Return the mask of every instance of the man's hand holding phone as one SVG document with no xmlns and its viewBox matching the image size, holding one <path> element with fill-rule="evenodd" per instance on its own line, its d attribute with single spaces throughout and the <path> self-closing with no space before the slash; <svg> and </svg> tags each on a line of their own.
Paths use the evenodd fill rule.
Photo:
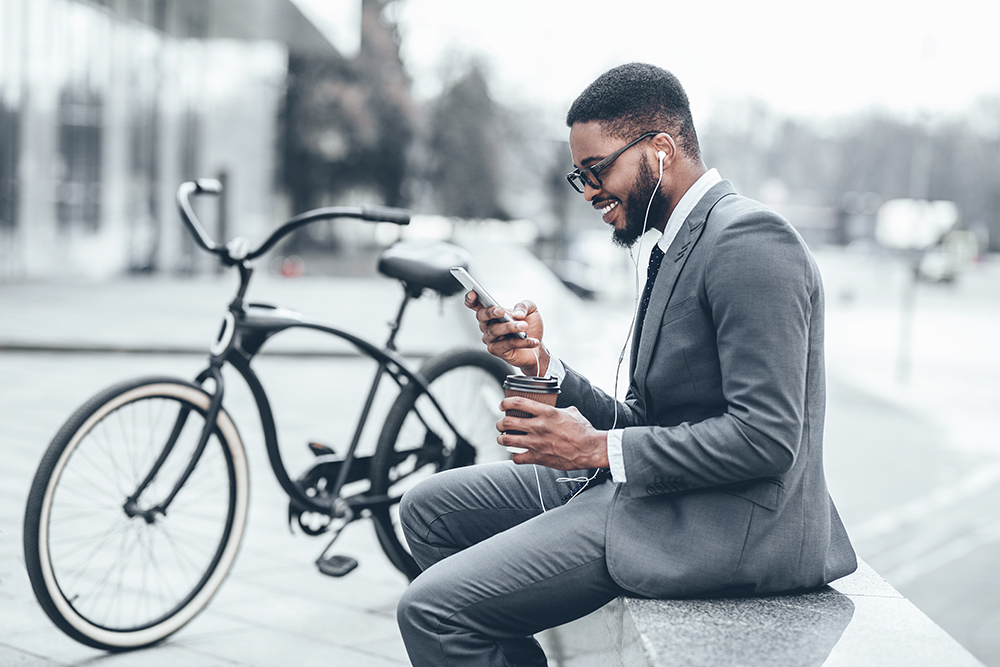
<svg viewBox="0 0 1000 667">
<path fill-rule="evenodd" d="M 549 357 L 541 343 L 544 328 L 541 317 L 534 303 L 525 299 L 509 311 L 501 306 L 465 271 L 456 267 L 451 271 L 469 291 L 465 298 L 465 305 L 476 312 L 483 341 L 490 353 L 518 368 L 527 375 L 543 375 L 547 369 Z"/>
</svg>

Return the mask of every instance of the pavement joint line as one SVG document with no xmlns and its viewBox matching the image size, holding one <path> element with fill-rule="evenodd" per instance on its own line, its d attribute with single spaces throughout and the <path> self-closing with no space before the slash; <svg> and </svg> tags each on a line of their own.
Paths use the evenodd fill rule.
<svg viewBox="0 0 1000 667">
<path fill-rule="evenodd" d="M 6 649 L 27 656 L 48 662 L 52 662 L 51 659 L 43 655 L 0 641 L 0 645 Z M 56 664 L 60 663 L 52 663 Z"/>
<path fill-rule="evenodd" d="M 957 482 L 939 488 L 906 504 L 875 516 L 851 531 L 852 538 L 856 540 L 868 540 L 883 536 L 897 530 L 906 525 L 915 523 L 925 518 L 929 513 L 948 508 L 991 487 L 1000 477 L 1000 462 L 977 470 Z"/>
<path fill-rule="evenodd" d="M 925 574 L 945 566 L 981 548 L 1000 540 L 1000 522 L 993 522 L 987 525 L 979 527 L 929 551 L 911 558 L 895 568 L 886 570 L 885 578 L 892 578 L 895 585 L 906 585 L 915 581 Z"/>
</svg>

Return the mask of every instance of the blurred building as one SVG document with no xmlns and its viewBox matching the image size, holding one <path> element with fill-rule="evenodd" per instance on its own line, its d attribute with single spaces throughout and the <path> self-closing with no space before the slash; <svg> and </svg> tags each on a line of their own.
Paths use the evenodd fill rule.
<svg viewBox="0 0 1000 667">
<path fill-rule="evenodd" d="M 284 213 L 277 197 L 282 108 L 290 56 L 341 58 L 334 47 L 289 0 L 0 0 L 0 282 L 63 276 L 101 277 L 125 272 L 192 271 L 206 262 L 181 227 L 173 197 L 178 183 L 199 176 L 225 175 L 228 188 L 223 217 L 217 202 L 205 201 L 200 209 L 215 236 L 258 235 Z"/>
</svg>

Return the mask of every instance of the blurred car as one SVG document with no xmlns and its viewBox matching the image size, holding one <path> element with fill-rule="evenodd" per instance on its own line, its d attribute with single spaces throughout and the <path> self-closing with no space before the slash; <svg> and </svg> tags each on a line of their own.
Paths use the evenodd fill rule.
<svg viewBox="0 0 1000 667">
<path fill-rule="evenodd" d="M 924 252 L 916 266 L 917 278 L 922 281 L 932 283 L 950 283 L 955 280 L 960 270 L 960 259 L 957 254 L 939 246 L 935 246 Z"/>
</svg>

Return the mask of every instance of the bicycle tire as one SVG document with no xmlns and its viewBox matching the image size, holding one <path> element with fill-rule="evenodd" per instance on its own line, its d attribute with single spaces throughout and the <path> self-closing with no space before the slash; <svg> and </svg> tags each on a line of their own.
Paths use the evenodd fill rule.
<svg viewBox="0 0 1000 667">
<path fill-rule="evenodd" d="M 465 440 L 474 447 L 474 451 L 456 449 L 457 440 L 446 426 L 427 395 L 418 384 L 412 383 L 402 391 L 390 409 L 379 438 L 370 473 L 372 495 L 388 494 L 397 500 L 390 505 L 373 509 L 372 516 L 380 544 L 392 563 L 412 581 L 421 571 L 409 552 L 398 523 L 398 499 L 405 490 L 424 477 L 444 469 L 490 460 L 509 458 L 509 454 L 497 444 L 495 425 L 502 415 L 498 406 L 503 397 L 503 382 L 511 370 L 505 362 L 482 351 L 458 350 L 444 353 L 426 362 L 419 371 L 427 380 L 431 393 Z"/>
<path fill-rule="evenodd" d="M 239 434 L 228 414 L 221 409 L 204 452 L 165 514 L 129 515 L 124 506 L 161 452 L 164 440 L 179 425 L 175 446 L 138 500 L 149 508 L 167 496 L 190 459 L 202 431 L 211 396 L 198 386 L 178 379 L 154 377 L 127 381 L 103 390 L 79 408 L 59 430 L 42 459 L 30 489 L 24 520 L 24 554 L 32 589 L 45 614 L 66 634 L 87 646 L 114 651 L 138 648 L 159 642 L 188 623 L 207 604 L 222 583 L 235 558 L 246 522 L 249 494 L 247 462 Z"/>
</svg>

